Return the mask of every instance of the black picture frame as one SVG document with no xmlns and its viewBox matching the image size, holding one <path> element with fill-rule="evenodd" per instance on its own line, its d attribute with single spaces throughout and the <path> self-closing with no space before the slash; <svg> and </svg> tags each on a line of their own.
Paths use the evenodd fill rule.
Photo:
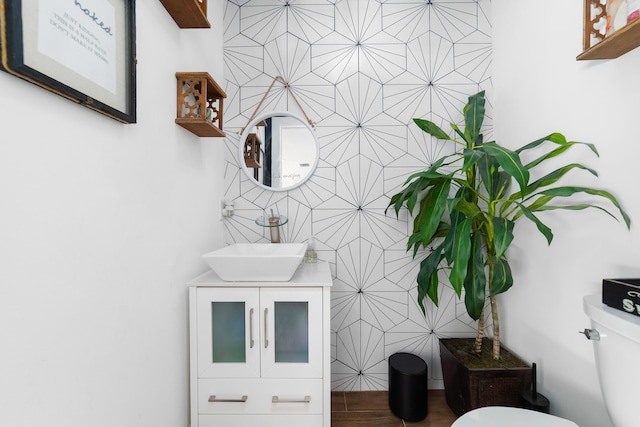
<svg viewBox="0 0 640 427">
<path fill-rule="evenodd" d="M 0 41 L 2 70 L 14 75 L 103 114 L 124 123 L 136 123 L 136 51 L 135 0 L 0 0 Z"/>
</svg>

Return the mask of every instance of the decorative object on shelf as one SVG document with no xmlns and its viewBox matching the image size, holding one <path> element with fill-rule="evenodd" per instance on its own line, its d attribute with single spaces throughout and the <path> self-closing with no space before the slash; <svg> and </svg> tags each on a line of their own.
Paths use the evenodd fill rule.
<svg viewBox="0 0 640 427">
<path fill-rule="evenodd" d="M 609 36 L 627 24 L 627 5 L 626 0 L 608 0 L 606 6 L 606 36 Z"/>
<path fill-rule="evenodd" d="M 135 0 L 96 0 L 89 5 L 79 2 L 71 2 L 59 0 L 0 0 L 0 39 L 2 58 L 2 69 L 7 72 L 121 122 L 136 123 L 136 97 Z M 87 40 L 80 44 L 73 34 L 81 34 Z"/>
<path fill-rule="evenodd" d="M 611 59 L 616 58 L 640 46 L 640 20 L 634 20 L 605 38 L 606 32 L 606 19 L 607 13 L 606 6 L 602 0 L 584 0 L 583 52 L 577 56 L 576 60 L 590 60 Z"/>
<path fill-rule="evenodd" d="M 640 17 L 640 0 L 627 0 L 627 22 L 629 23 Z"/>
<path fill-rule="evenodd" d="M 316 263 L 317 261 L 317 253 L 315 250 L 314 243 L 314 239 L 312 235 L 308 240 L 307 248 L 303 259 L 305 263 Z"/>
<path fill-rule="evenodd" d="M 211 26 L 207 18 L 207 0 L 160 0 L 160 1 L 179 27 L 182 28 L 210 28 Z"/>
<path fill-rule="evenodd" d="M 424 300 L 427 296 L 437 305 L 440 292 L 441 274 L 447 271 L 449 281 L 459 298 L 465 290 L 464 301 L 466 310 L 471 318 L 478 321 L 474 352 L 481 354 L 485 327 L 485 302 L 489 302 L 493 333 L 493 359 L 499 361 L 501 354 L 497 296 L 511 288 L 513 279 L 506 253 L 514 238 L 514 226 L 517 221 L 525 218 L 533 222 L 550 245 L 553 238 L 552 230 L 537 217 L 540 212 L 565 210 L 572 211 L 596 208 L 618 219 L 604 207 L 590 203 L 590 198 L 606 202 L 616 209 L 629 229 L 630 219 L 614 196 L 607 191 L 576 185 L 558 185 L 558 181 L 570 173 L 582 171 L 597 176 L 597 172 L 579 163 L 569 163 L 547 173 L 537 171 L 547 167 L 548 160 L 557 158 L 574 147 L 585 147 L 597 156 L 598 152 L 593 144 L 569 141 L 560 133 L 553 133 L 513 150 L 508 149 L 492 141 L 483 141 L 482 126 L 485 115 L 485 97 L 483 91 L 469 97 L 468 102 L 461 112 L 466 127 L 462 130 L 453 122 L 451 127 L 459 139 L 453 138 L 433 122 L 422 119 L 413 119 L 417 126 L 436 139 L 451 143 L 452 151 L 442 149 L 446 154 L 434 161 L 428 169 L 414 173 L 406 180 L 400 192 L 392 196 L 387 209 L 393 207 L 397 216 L 403 207 L 413 219 L 413 234 L 408 238 L 407 247 L 416 256 L 421 249 L 427 250 L 427 256 L 421 261 L 417 281 L 419 306 L 425 311 Z M 511 190 L 512 181 L 517 182 L 518 188 Z M 531 183 L 530 175 L 540 177 Z M 573 202 L 575 196 L 581 199 Z"/>
<path fill-rule="evenodd" d="M 223 100 L 227 95 L 207 72 L 177 72 L 176 76 L 177 80 L 177 117 L 175 122 L 196 135 L 204 137 L 224 137 L 223 126 Z"/>
<path fill-rule="evenodd" d="M 270 229 L 270 235 L 271 243 L 280 243 L 280 232 L 279 227 L 286 224 L 288 221 L 287 217 L 282 215 L 275 215 L 272 208 L 271 210 L 271 214 L 262 216 L 256 219 L 255 221 L 257 225 Z"/>
</svg>

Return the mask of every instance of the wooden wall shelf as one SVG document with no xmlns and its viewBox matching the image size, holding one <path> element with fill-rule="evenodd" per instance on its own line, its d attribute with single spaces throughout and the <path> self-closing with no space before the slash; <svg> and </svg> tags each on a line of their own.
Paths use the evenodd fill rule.
<svg viewBox="0 0 640 427">
<path fill-rule="evenodd" d="M 583 52 L 577 56 L 577 60 L 596 60 L 617 58 L 634 49 L 640 45 L 640 19 L 633 21 L 612 34 L 606 37 L 600 34 L 593 26 L 603 17 L 606 17 L 605 5 L 600 5 L 599 0 L 585 0 L 583 43 Z M 592 7 L 600 9 L 602 11 L 592 16 Z M 592 46 L 590 45 L 592 36 L 600 40 Z"/>
<path fill-rule="evenodd" d="M 166 9 L 180 28 L 210 28 L 211 26 L 207 18 L 207 0 L 160 0 Z"/>
<path fill-rule="evenodd" d="M 176 123 L 198 136 L 205 137 L 224 137 L 223 126 L 223 100 L 227 95 L 207 72 L 180 72 L 176 75 L 177 83 L 177 114 Z"/>
</svg>

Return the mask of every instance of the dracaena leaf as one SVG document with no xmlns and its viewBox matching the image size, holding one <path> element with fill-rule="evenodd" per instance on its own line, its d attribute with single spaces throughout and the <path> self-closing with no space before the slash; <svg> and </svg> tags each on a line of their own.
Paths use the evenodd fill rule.
<svg viewBox="0 0 640 427">
<path fill-rule="evenodd" d="M 436 248 L 424 259 L 420 262 L 420 269 L 417 277 L 418 291 L 418 300 L 421 302 L 427 295 L 437 306 L 438 304 L 438 268 L 442 258 L 442 244 Z M 421 308 L 425 309 L 421 304 Z"/>
<path fill-rule="evenodd" d="M 446 207 L 446 201 L 448 197 L 450 188 L 450 180 L 442 180 L 429 189 L 420 204 L 420 211 L 414 219 L 414 232 L 419 232 L 422 237 L 423 242 L 427 242 L 431 240 L 433 235 L 437 229 Z"/>
<path fill-rule="evenodd" d="M 498 259 L 502 257 L 510 245 L 514 237 L 513 232 L 514 223 L 506 218 L 500 217 L 491 217 L 494 235 L 493 244 L 495 255 Z"/>
<path fill-rule="evenodd" d="M 495 296 L 508 290 L 513 284 L 513 280 L 511 270 L 508 261 L 504 258 L 492 258 L 487 261 L 492 264 L 491 271 L 490 289 L 489 291 L 491 296 Z"/>
<path fill-rule="evenodd" d="M 560 145 L 566 145 L 564 144 L 575 145 L 582 145 L 586 146 L 594 153 L 598 156 L 600 156 L 594 144 L 574 141 L 568 142 L 563 134 L 556 132 L 541 138 L 523 146 L 515 151 L 519 154 L 523 152 L 537 147 L 547 141 Z"/>
<path fill-rule="evenodd" d="M 534 222 L 539 231 L 544 235 L 549 245 L 553 238 L 553 234 L 550 228 L 544 224 L 530 211 L 523 205 L 519 205 L 521 211 L 524 216 Z"/>
<path fill-rule="evenodd" d="M 455 206 L 455 210 L 461 212 L 468 217 L 472 217 L 476 215 L 481 213 L 480 208 L 475 204 L 468 201 L 464 199 L 460 199 Z"/>
<path fill-rule="evenodd" d="M 472 218 L 465 218 L 455 229 L 455 235 L 452 242 L 451 255 L 452 266 L 449 278 L 451 284 L 459 297 L 467 274 L 468 262 L 471 251 L 471 234 Z"/>
<path fill-rule="evenodd" d="M 529 179 L 529 171 L 523 166 L 517 153 L 507 149 L 493 142 L 490 142 L 483 145 L 481 149 L 488 153 L 489 155 L 493 156 L 500 165 L 504 171 L 514 178 L 519 185 L 522 194 L 524 195 Z"/>
<path fill-rule="evenodd" d="M 485 114 L 485 92 L 482 91 L 474 95 L 473 95 L 468 98 L 468 103 L 464 111 L 466 128 L 465 129 L 465 134 L 468 143 L 467 147 L 469 148 L 475 143 L 479 136 Z"/>
<path fill-rule="evenodd" d="M 463 160 L 462 172 L 465 172 L 475 165 L 485 154 L 483 152 L 476 150 L 466 148 L 463 150 L 464 162 Z"/>
<path fill-rule="evenodd" d="M 468 272 L 465 278 L 464 284 L 465 294 L 465 306 L 470 317 L 475 320 L 478 320 L 483 311 L 486 293 L 486 276 L 484 270 L 485 266 L 483 252 L 483 242 L 480 233 L 474 233 L 471 239 L 471 254 L 468 261 Z"/>
<path fill-rule="evenodd" d="M 569 172 L 574 169 L 579 169 L 586 170 L 593 175 L 597 177 L 598 175 L 596 171 L 581 164 L 576 163 L 572 163 L 557 169 L 551 172 L 540 178 L 528 185 L 525 193 L 528 195 L 533 193 L 541 188 L 547 187 L 555 183 Z"/>
<path fill-rule="evenodd" d="M 537 194 L 551 196 L 568 197 L 577 193 L 585 193 L 594 196 L 600 197 L 609 200 L 618 210 L 628 228 L 630 228 L 630 218 L 622 208 L 616 198 L 612 194 L 607 191 L 585 187 L 567 186 L 544 190 Z"/>
<path fill-rule="evenodd" d="M 413 119 L 420 129 L 438 139 L 443 140 L 452 140 L 446 132 L 445 132 L 438 126 L 434 123 L 428 120 L 416 118 Z"/>
<path fill-rule="evenodd" d="M 496 180 L 499 173 L 499 164 L 493 156 L 489 156 L 486 152 L 477 149 L 477 153 L 481 151 L 482 155 L 478 162 L 478 171 L 479 171 L 482 183 L 492 201 L 495 197 L 495 186 L 494 181 Z"/>
</svg>

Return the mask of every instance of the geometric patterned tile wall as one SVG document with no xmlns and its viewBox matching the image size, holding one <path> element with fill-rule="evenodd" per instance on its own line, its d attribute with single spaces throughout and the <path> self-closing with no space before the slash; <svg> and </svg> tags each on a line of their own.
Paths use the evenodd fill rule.
<svg viewBox="0 0 640 427">
<path fill-rule="evenodd" d="M 429 365 L 430 387 L 442 388 L 437 341 L 439 337 L 472 336 L 475 326 L 450 288 L 443 286 L 439 308 L 427 303 L 426 318 L 416 303 L 415 277 L 422 253 L 415 259 L 405 250 L 410 224 L 406 212 L 384 214 L 390 196 L 396 192 L 410 173 L 424 168 L 450 147 L 426 137 L 412 122 L 413 117 L 427 118 L 449 129 L 448 123 L 461 121 L 458 111 L 469 95 L 483 89 L 491 92 L 491 43 L 490 0 L 228 0 L 224 14 L 225 114 L 225 198 L 235 202 L 235 215 L 224 222 L 226 243 L 268 241 L 269 237 L 253 220 L 272 208 L 290 219 L 282 229 L 284 241 L 302 242 L 314 235 L 319 258 L 330 263 L 334 279 L 331 307 L 332 386 L 333 390 L 371 390 L 387 388 L 387 357 L 397 351 L 407 351 L 422 356 Z M 315 174 L 300 187 L 286 192 L 271 192 L 254 185 L 240 168 L 238 131 L 243 128 L 277 75 L 283 76 L 308 116 L 316 123 L 316 133 L 320 146 L 320 160 Z M 283 86 L 277 82 L 259 110 L 300 112 Z M 491 137 L 491 108 L 489 104 L 485 137 Z"/>
</svg>

